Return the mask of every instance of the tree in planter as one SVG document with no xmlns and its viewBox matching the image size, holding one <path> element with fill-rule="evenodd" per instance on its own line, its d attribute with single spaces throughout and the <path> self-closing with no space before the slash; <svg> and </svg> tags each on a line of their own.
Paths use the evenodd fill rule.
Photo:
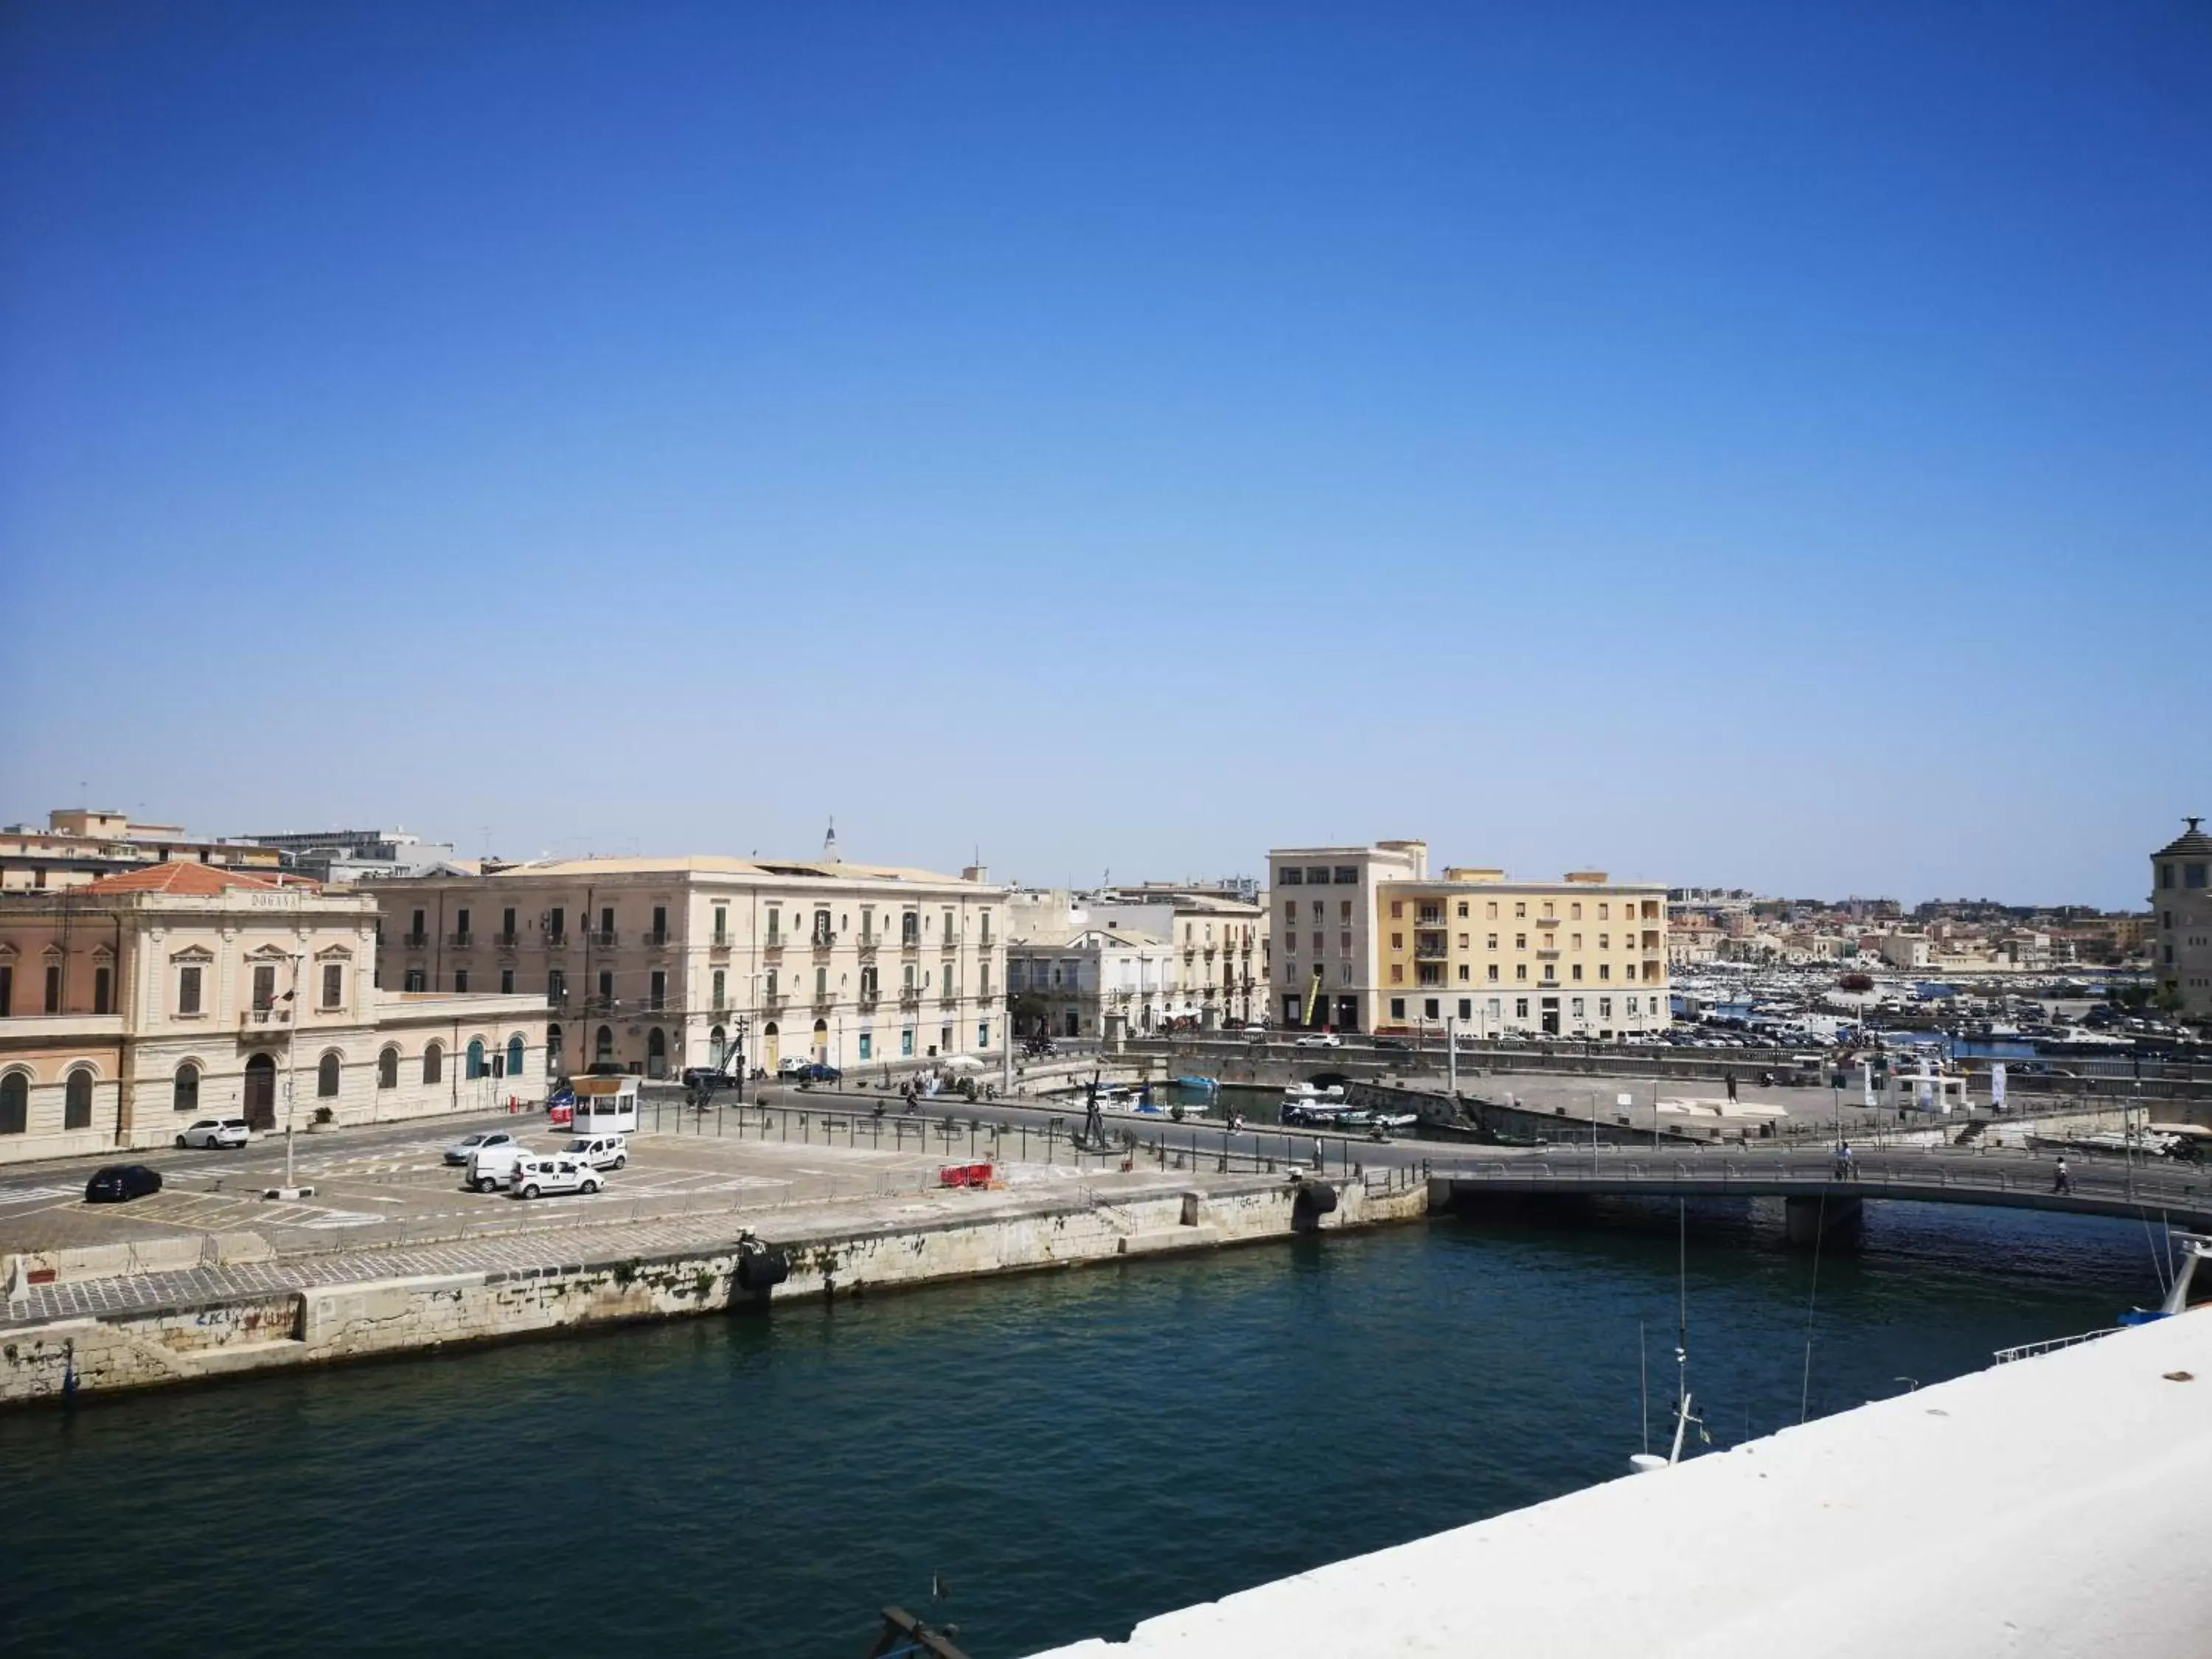
<svg viewBox="0 0 2212 1659">
<path fill-rule="evenodd" d="M 333 1109 L 327 1105 L 319 1105 L 313 1109 L 313 1122 L 319 1126 L 327 1125 L 332 1122 L 335 1115 Z"/>
</svg>

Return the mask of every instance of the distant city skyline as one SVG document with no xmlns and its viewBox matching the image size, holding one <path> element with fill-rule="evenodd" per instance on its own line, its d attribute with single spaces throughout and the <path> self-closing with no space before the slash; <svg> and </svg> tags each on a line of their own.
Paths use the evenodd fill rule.
<svg viewBox="0 0 2212 1659">
<path fill-rule="evenodd" d="M 699 3 L 141 7 L 30 0 L 0 18 L 0 599 L 10 668 L 0 782 L 11 821 L 89 799 L 203 829 L 398 823 L 478 852 L 816 850 L 832 812 L 848 854 L 1043 883 L 1256 870 L 1268 846 L 1423 836 L 1443 860 L 1773 891 L 2142 906 L 2149 853 L 2212 803 L 2212 660 L 2194 617 L 2211 538 L 2212 11 L 2200 6 L 1438 6 L 734 8 Z"/>
</svg>

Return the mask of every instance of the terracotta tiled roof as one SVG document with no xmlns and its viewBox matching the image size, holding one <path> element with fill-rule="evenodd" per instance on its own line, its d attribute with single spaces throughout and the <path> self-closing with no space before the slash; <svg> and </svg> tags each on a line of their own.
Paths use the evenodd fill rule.
<svg viewBox="0 0 2212 1659">
<path fill-rule="evenodd" d="M 151 892 L 214 897 L 233 889 L 273 890 L 282 887 L 311 886 L 314 884 L 297 878 L 268 878 L 196 861 L 174 860 L 160 862 L 96 880 L 81 890 L 89 894 L 118 894 Z"/>
</svg>

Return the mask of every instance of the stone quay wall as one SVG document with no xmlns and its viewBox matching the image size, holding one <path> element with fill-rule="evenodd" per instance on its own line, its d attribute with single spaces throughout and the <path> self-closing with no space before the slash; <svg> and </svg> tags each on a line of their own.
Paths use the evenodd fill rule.
<svg viewBox="0 0 2212 1659">
<path fill-rule="evenodd" d="M 1135 1194 L 1045 1200 L 914 1223 L 843 1226 L 827 1222 L 762 1237 L 757 1244 L 788 1259 L 788 1278 L 768 1289 L 749 1290 L 740 1285 L 741 1242 L 681 1254 L 612 1258 L 555 1267 L 348 1282 L 0 1330 L 0 1406 L 65 1399 L 78 1394 L 162 1386 L 255 1370 L 326 1363 L 463 1343 L 539 1335 L 575 1326 L 717 1313 L 801 1297 L 821 1297 L 1222 1246 L 1422 1217 L 1431 1207 L 1430 1182 L 1380 1176 L 1325 1183 L 1336 1195 L 1335 1208 L 1322 1215 L 1296 1182 L 1255 1178 Z"/>
</svg>

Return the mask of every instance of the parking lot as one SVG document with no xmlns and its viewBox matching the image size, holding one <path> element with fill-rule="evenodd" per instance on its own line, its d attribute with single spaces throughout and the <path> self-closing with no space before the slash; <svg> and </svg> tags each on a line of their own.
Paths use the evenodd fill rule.
<svg viewBox="0 0 2212 1659">
<path fill-rule="evenodd" d="M 694 1113 L 668 1103 L 659 1113 L 647 1104 L 623 1170 L 606 1171 L 605 1191 L 528 1200 L 465 1190 L 461 1169 L 444 1163 L 443 1150 L 474 1129 L 507 1131 L 534 1151 L 557 1152 L 569 1139 L 534 1115 L 430 1121 L 378 1129 L 298 1136 L 294 1146 L 294 1182 L 313 1194 L 291 1201 L 263 1196 L 284 1180 L 283 1138 L 270 1135 L 239 1150 L 157 1151 L 16 1169 L 0 1179 L 0 1254 L 205 1236 L 256 1234 L 281 1255 L 751 1211 L 933 1189 L 944 1164 L 992 1156 L 991 1141 L 916 1121 L 877 1121 L 866 1112 L 736 1109 Z M 162 1175 L 162 1191 L 125 1204 L 86 1205 L 83 1182 L 99 1163 L 143 1162 Z M 1017 1186 L 1073 1180 L 1076 1173 L 1035 1164 L 1001 1170 Z"/>
</svg>

